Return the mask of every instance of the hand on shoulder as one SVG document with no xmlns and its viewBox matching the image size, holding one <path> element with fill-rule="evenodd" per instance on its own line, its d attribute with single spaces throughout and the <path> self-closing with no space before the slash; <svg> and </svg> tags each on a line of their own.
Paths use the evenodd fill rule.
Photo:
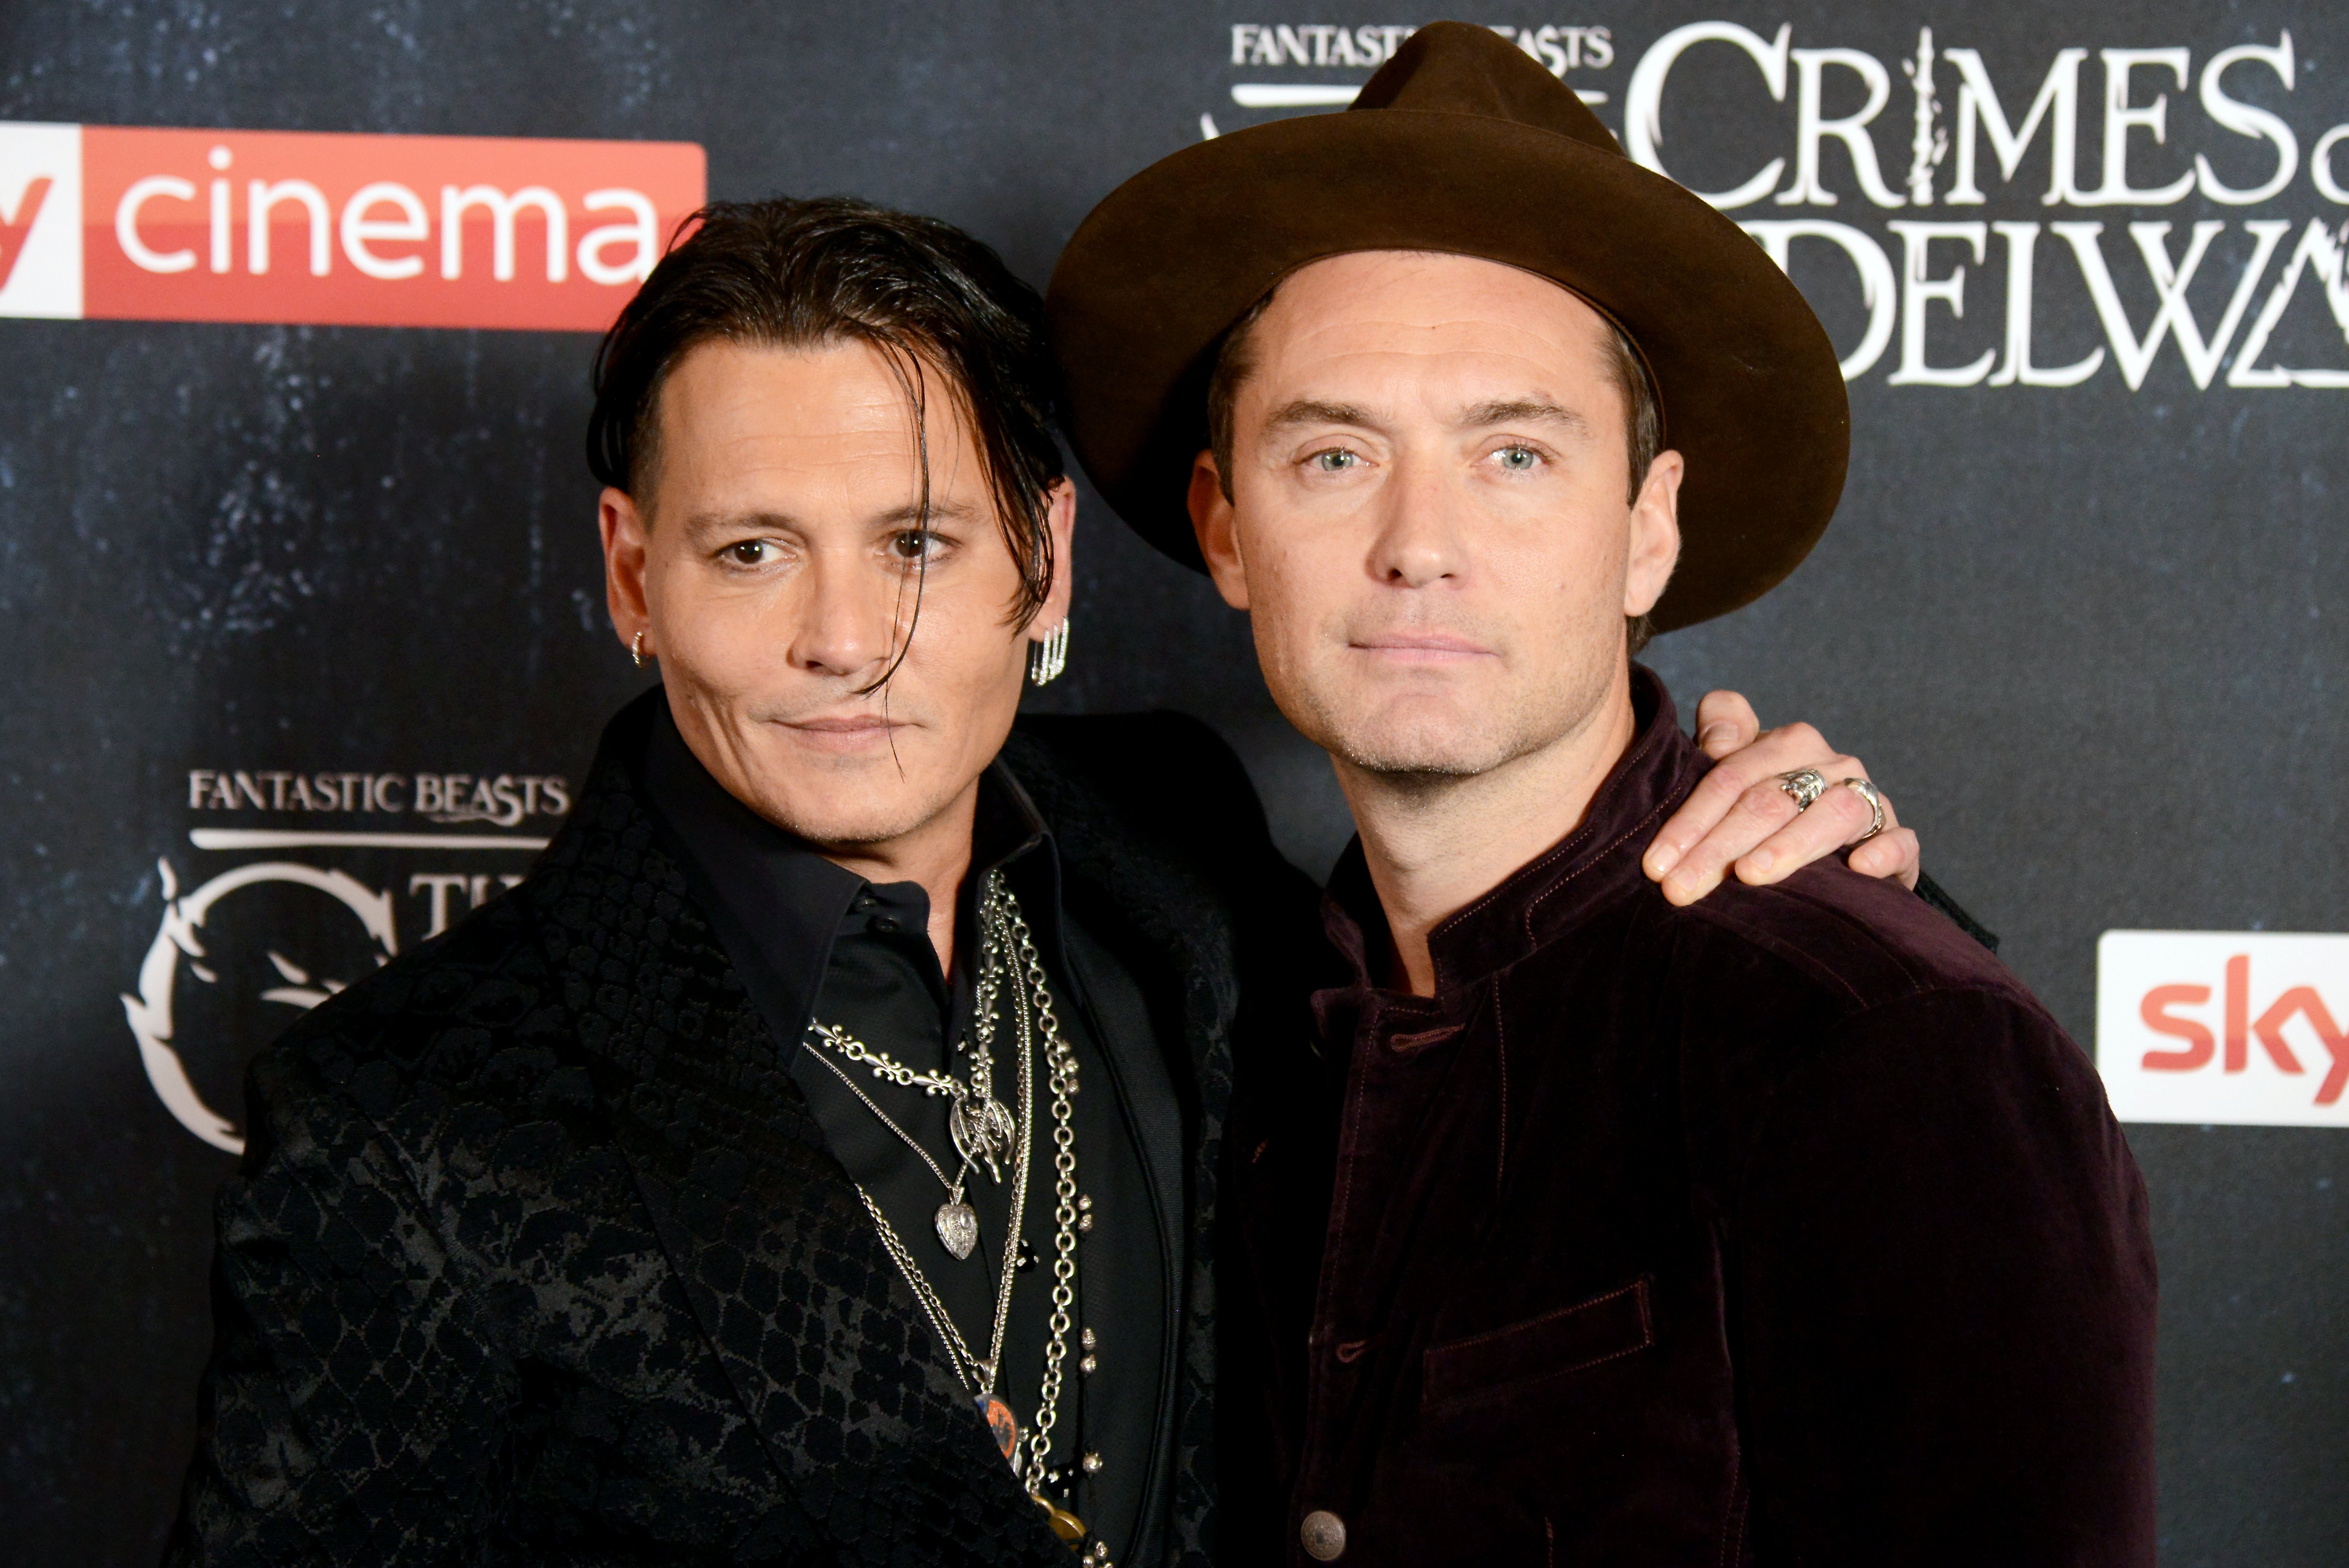
<svg viewBox="0 0 2349 1568">
<path fill-rule="evenodd" d="M 1696 722 L 1696 742 L 1716 764 L 1658 834 L 1642 858 L 1643 868 L 1674 905 L 1688 906 L 1714 890 L 1733 872 L 1746 885 L 1769 886 L 1805 866 L 1849 848 L 1848 867 L 1864 876 L 1897 878 L 1905 888 L 1917 888 L 1921 865 L 1916 832 L 1900 826 L 1890 801 L 1847 783 L 1869 781 L 1866 764 L 1832 748 L 1814 726 L 1800 722 L 1764 732 L 1751 704 L 1736 691 L 1714 691 L 1699 701 Z M 1789 775 L 1815 770 L 1823 787 L 1806 807 L 1786 786 Z"/>
</svg>

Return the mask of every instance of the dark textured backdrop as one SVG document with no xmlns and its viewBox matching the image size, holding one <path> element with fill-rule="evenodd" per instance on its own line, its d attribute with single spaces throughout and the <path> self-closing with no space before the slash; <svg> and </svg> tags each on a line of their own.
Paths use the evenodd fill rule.
<svg viewBox="0 0 2349 1568">
<path fill-rule="evenodd" d="M 162 911 L 161 860 L 184 888 L 243 858 L 190 847 L 190 767 L 579 774 L 601 722 L 639 682 L 604 620 L 590 483 L 579 455 L 588 338 L 483 332 L 0 321 L 0 617 L 12 670 L 0 723 L 0 1555 L 38 1564 L 150 1562 L 172 1511 L 207 1336 L 208 1199 L 232 1162 L 166 1115 L 144 1076 L 122 1008 Z M 2092 1033 L 2094 942 L 2106 928 L 2321 930 L 2334 925 L 2345 850 L 2340 684 L 2349 669 L 2343 391 L 2195 389 L 2172 346 L 2134 393 L 2111 369 L 2075 389 L 1891 387 L 1899 342 L 1854 389 L 1855 463 L 1840 518 L 1807 566 L 1761 606 L 1659 642 L 1650 657 L 1682 696 L 1736 684 L 1775 722 L 1803 715 L 1866 759 L 1925 838 L 1930 868 L 2006 938 L 2005 956 L 2085 1044 Z M 1087 206 L 1129 171 L 1202 134 L 1263 118 L 1232 101 L 1237 80 L 1358 82 L 1363 71 L 1234 68 L 1231 23 L 1425 21 L 1371 5 L 1250 14 L 1226 5 L 394 4 L 334 6 L 0 3 L 0 120 L 695 140 L 707 146 L 712 196 L 853 192 L 968 225 L 1038 282 Z M 2137 1127 L 2164 1264 L 2161 1469 L 2166 1563 L 2321 1568 L 2348 1561 L 2349 1276 L 2338 1131 Z M 1930 23 L 1941 45 L 1979 47 L 2018 114 L 2060 46 L 2084 47 L 2082 178 L 2095 178 L 2101 47 L 2270 43 L 2291 29 L 2301 71 L 2292 93 L 2253 67 L 2230 84 L 2286 113 L 2307 147 L 2349 114 L 2349 26 L 2319 4 L 1616 5 L 1577 14 L 1507 0 L 1472 20 L 1607 26 L 1615 63 L 1569 72 L 1615 126 L 1632 63 L 1666 27 L 1713 17 L 1871 53 L 1894 71 L 1876 144 L 1896 186 L 1909 163 L 1905 57 Z M 1322 764 L 1271 712 L 1238 619 L 1088 501 L 1070 677 L 1046 701 L 1056 709 L 1174 705 L 1209 718 L 1242 744 L 1296 857 L 1319 870 L 1345 833 Z M 284 888 L 214 916 L 211 987 L 181 977 L 181 1040 L 197 1090 L 233 1119 L 242 1058 L 293 1013 L 257 994 L 286 971 L 353 974 L 369 950 L 318 893 Z M 2256 212 L 2190 199 L 2158 212 L 2045 210 L 2044 140 L 1986 207 L 1886 214 L 1860 198 L 1838 148 L 1825 161 L 1837 208 L 1754 206 L 1739 218 L 1834 217 L 1899 250 L 1888 217 L 2106 220 L 2107 254 L 2140 326 L 2152 299 L 2123 223 L 2218 219 L 2347 217 L 2300 179 Z M 1703 187 L 1792 147 L 1792 119 L 1733 53 L 1689 56 L 1663 119 L 1674 171 Z M 394 890 L 403 943 L 426 929 L 417 874 L 519 870 L 517 855 L 354 850 L 295 856 Z M 2138 141 L 2146 181 L 2204 150 L 2235 183 L 2253 183 L 2266 156 L 2147 72 L 2139 100 L 2169 88 L 2170 142 Z M 2066 363 L 2104 339 L 2061 243 L 2042 238 L 2041 362 Z M 1999 339 L 2002 277 L 1995 247 L 1958 322 L 1935 307 L 1935 358 L 1960 364 Z M 1848 348 L 1863 318 L 1857 290 L 1824 249 L 1795 268 Z M 2290 363 L 2349 364 L 2313 289 L 2293 306 Z M 2195 307 L 2215 317 L 2244 250 L 2230 230 Z"/>
</svg>

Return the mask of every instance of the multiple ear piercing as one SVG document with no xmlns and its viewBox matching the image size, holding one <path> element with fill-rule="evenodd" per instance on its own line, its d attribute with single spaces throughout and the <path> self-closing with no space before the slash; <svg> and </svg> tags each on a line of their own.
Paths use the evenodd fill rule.
<svg viewBox="0 0 2349 1568">
<path fill-rule="evenodd" d="M 1029 672 L 1030 679 L 1037 687 L 1045 686 L 1059 677 L 1066 668 L 1071 620 L 1065 618 L 1041 639 L 1031 644 Z"/>
</svg>

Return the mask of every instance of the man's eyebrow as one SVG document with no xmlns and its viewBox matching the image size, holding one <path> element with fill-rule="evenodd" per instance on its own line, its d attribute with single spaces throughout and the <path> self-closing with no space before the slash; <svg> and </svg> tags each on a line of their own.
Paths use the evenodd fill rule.
<svg viewBox="0 0 2349 1568">
<path fill-rule="evenodd" d="M 1588 435 L 1590 429 L 1588 421 L 1576 411 L 1544 397 L 1490 400 L 1464 409 L 1459 423 L 1465 429 L 1480 429 L 1509 423 L 1547 423 L 1564 427 L 1577 435 Z"/>
<path fill-rule="evenodd" d="M 685 530 L 692 537 L 734 532 L 794 531 L 801 526 L 800 519 L 790 513 L 763 509 L 740 511 L 713 511 L 693 514 L 685 521 Z M 872 516 L 869 525 L 878 529 L 892 529 L 920 525 L 923 513 L 919 499 L 910 499 L 904 504 Z M 927 512 L 931 524 L 968 524 L 978 515 L 978 509 L 966 503 L 933 500 Z"/>
<path fill-rule="evenodd" d="M 1268 431 L 1293 427 L 1320 425 L 1349 425 L 1367 427 L 1374 422 L 1367 411 L 1359 406 L 1307 399 L 1293 400 L 1274 410 L 1267 419 L 1264 428 Z"/>
<path fill-rule="evenodd" d="M 929 523 L 968 524 L 980 516 L 979 509 L 966 503 L 939 501 L 934 498 L 926 511 Z M 918 526 L 923 524 L 924 512 L 919 500 L 910 500 L 902 505 L 878 514 L 873 520 L 874 525 L 884 527 Z"/>
<path fill-rule="evenodd" d="M 786 531 L 797 526 L 796 521 L 790 514 L 755 509 L 743 511 L 709 511 L 692 514 L 684 520 L 683 528 L 688 535 L 696 539 L 720 533 Z"/>
</svg>

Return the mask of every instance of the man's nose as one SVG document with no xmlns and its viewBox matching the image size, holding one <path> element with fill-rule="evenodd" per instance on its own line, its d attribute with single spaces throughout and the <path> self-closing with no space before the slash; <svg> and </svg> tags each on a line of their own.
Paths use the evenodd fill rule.
<svg viewBox="0 0 2349 1568">
<path fill-rule="evenodd" d="M 894 654 L 900 631 L 899 619 L 910 619 L 919 584 L 909 575 L 901 582 L 889 574 L 873 571 L 866 561 L 843 559 L 835 552 L 817 551 L 810 559 L 789 652 L 793 666 L 807 673 L 852 678 L 877 670 Z"/>
<path fill-rule="evenodd" d="M 1442 464 L 1405 457 L 1398 459 L 1378 501 L 1382 513 L 1368 566 L 1374 578 L 1394 587 L 1423 587 L 1460 574 L 1465 564 L 1460 524 L 1463 501 Z"/>
</svg>

